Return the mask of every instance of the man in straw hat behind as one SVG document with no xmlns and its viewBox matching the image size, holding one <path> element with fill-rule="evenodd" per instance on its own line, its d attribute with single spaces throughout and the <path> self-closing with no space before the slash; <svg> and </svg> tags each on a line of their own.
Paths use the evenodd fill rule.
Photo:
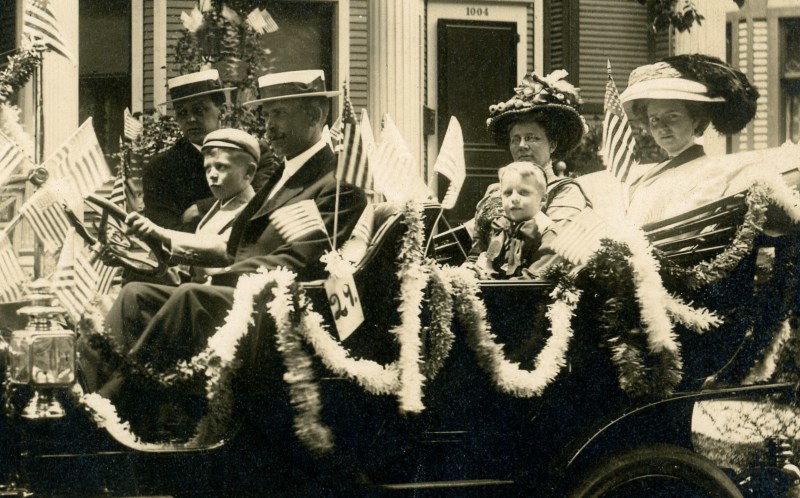
<svg viewBox="0 0 800 498">
<path fill-rule="evenodd" d="M 227 92 L 234 88 L 223 88 L 217 70 L 211 69 L 171 78 L 168 82 L 169 100 L 174 109 L 176 121 L 183 135 L 171 148 L 151 158 L 142 172 L 142 181 L 144 208 L 143 214 L 159 226 L 173 230 L 192 231 L 204 212 L 210 208 L 214 201 L 205 177 L 203 165 L 203 156 L 200 150 L 206 135 L 220 127 L 220 116 Z"/>
<path fill-rule="evenodd" d="M 314 200 L 330 235 L 333 227 L 337 192 L 335 173 L 337 160 L 321 133 L 328 114 L 329 98 L 339 93 L 325 90 L 324 74 L 320 69 L 263 75 L 259 80 L 259 98 L 244 105 L 260 105 L 267 122 L 267 135 L 275 151 L 284 158 L 284 164 L 259 191 L 234 221 L 227 247 L 228 266 L 212 275 L 211 285 L 189 283 L 176 287 L 134 282 L 125 286 L 106 317 L 106 324 L 115 340 L 134 357 L 158 368 L 166 368 L 179 359 L 188 359 L 205 347 L 207 340 L 223 322 L 233 302 L 233 291 L 239 276 L 255 272 L 261 268 L 272 269 L 280 266 L 297 272 L 300 279 L 323 277 L 323 266 L 319 259 L 330 246 L 326 235 L 312 234 L 290 243 L 283 240 L 270 220 L 270 215 L 279 208 L 305 200 Z M 367 203 L 363 190 L 341 183 L 339 191 L 337 239 L 345 241 Z M 116 400 L 123 380 L 120 373 L 106 372 L 98 378 L 98 387 L 105 381 L 99 393 Z M 252 347 L 253 354 L 259 354 L 260 348 Z"/>
</svg>

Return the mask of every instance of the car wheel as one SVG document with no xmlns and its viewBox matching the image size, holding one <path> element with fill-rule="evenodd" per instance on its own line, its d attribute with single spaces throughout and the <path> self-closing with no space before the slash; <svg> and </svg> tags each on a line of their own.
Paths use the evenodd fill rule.
<svg viewBox="0 0 800 498">
<path fill-rule="evenodd" d="M 604 459 L 602 463 L 589 470 L 568 495 L 573 498 L 606 497 L 645 497 L 649 498 L 664 497 L 743 497 L 735 484 L 722 470 L 709 460 L 684 448 L 670 445 L 653 445 L 624 452 L 614 457 Z"/>
</svg>

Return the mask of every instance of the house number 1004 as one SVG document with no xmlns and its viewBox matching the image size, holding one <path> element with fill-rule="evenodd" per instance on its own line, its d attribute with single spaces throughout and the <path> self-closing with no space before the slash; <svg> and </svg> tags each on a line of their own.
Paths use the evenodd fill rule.
<svg viewBox="0 0 800 498">
<path fill-rule="evenodd" d="M 488 8 L 474 7 L 466 7 L 466 14 L 469 16 L 488 16 L 489 14 Z"/>
</svg>

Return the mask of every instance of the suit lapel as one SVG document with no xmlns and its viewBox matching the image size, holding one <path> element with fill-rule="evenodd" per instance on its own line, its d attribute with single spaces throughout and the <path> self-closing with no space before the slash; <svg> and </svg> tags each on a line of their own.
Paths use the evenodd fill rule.
<svg viewBox="0 0 800 498">
<path fill-rule="evenodd" d="M 266 215 L 283 206 L 302 193 L 305 188 L 321 177 L 329 172 L 332 168 L 331 160 L 333 154 L 328 147 L 324 147 L 313 156 L 290 178 L 286 182 L 275 194 L 272 198 L 261 203 L 261 207 L 249 219 L 254 219 Z M 271 181 L 269 186 L 271 190 L 274 185 Z"/>
<path fill-rule="evenodd" d="M 229 254 L 235 254 L 239 245 L 247 223 L 253 215 L 264 203 L 269 193 L 280 178 L 284 170 L 284 166 L 280 165 L 267 182 L 256 194 L 234 220 L 231 233 L 228 240 L 227 249 Z"/>
</svg>

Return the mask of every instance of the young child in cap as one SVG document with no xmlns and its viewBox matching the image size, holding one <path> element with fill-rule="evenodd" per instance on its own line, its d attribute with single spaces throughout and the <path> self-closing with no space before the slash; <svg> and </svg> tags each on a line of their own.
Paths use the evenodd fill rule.
<svg viewBox="0 0 800 498">
<path fill-rule="evenodd" d="M 498 170 L 500 192 L 504 216 L 492 221 L 490 240 L 487 250 L 480 254 L 475 264 L 478 274 L 483 278 L 507 278 L 520 277 L 532 262 L 535 254 L 541 244 L 541 234 L 551 222 L 541 210 L 546 200 L 547 185 L 545 175 L 542 169 L 530 162 L 514 162 Z"/>
<path fill-rule="evenodd" d="M 229 128 L 213 131 L 206 136 L 201 150 L 203 154 L 205 175 L 209 187 L 216 201 L 200 221 L 194 234 L 168 229 L 157 225 L 145 216 L 135 212 L 129 214 L 126 220 L 130 232 L 136 235 L 158 239 L 171 256 L 170 263 L 193 265 L 192 281 L 201 281 L 213 273 L 214 269 L 201 267 L 225 266 L 226 262 L 226 247 L 234 219 L 255 195 L 251 184 L 260 156 L 260 148 L 257 140 L 244 131 Z"/>
</svg>

